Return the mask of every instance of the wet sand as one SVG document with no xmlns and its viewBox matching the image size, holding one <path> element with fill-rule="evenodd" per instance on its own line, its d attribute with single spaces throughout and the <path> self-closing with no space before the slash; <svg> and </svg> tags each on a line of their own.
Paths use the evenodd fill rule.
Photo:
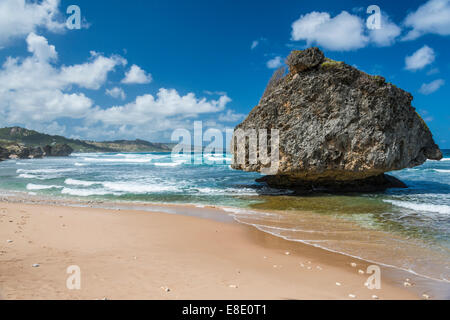
<svg viewBox="0 0 450 320">
<path fill-rule="evenodd" d="M 395 281 L 383 276 L 381 290 L 369 290 L 364 284 L 370 275 L 361 273 L 370 264 L 346 256 L 287 241 L 234 222 L 223 222 L 189 216 L 131 210 L 117 210 L 0 202 L 0 298 L 5 299 L 257 299 L 375 299 L 410 299 L 422 298 L 413 289 L 403 287 L 402 278 Z M 74 265 L 79 266 L 81 271 L 81 290 L 69 290 L 66 285 L 68 267 Z M 184 210 L 196 210 L 187 205 Z"/>
</svg>

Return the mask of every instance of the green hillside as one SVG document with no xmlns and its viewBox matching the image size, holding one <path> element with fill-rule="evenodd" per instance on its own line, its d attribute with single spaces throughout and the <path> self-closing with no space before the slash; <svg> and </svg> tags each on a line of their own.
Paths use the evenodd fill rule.
<svg viewBox="0 0 450 320">
<path fill-rule="evenodd" d="M 60 144 L 67 144 L 76 152 L 170 152 L 174 144 L 154 143 L 142 140 L 128 141 L 130 140 L 123 140 L 99 142 L 65 138 L 63 136 L 43 134 L 33 130 L 30 130 L 19 127 L 0 128 L 0 146 L 15 143 L 19 143 L 28 146 L 42 146 Z"/>
</svg>

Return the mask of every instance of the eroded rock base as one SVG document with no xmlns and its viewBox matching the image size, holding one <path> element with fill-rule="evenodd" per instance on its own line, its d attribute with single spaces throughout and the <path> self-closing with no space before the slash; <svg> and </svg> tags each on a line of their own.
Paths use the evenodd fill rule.
<svg viewBox="0 0 450 320">
<path fill-rule="evenodd" d="M 294 191 L 294 195 L 302 195 L 316 193 L 333 193 L 337 194 L 344 193 L 355 193 L 378 192 L 384 191 L 391 188 L 407 188 L 407 185 L 398 179 L 392 176 L 384 174 L 380 175 L 358 180 L 344 181 L 330 180 L 308 181 L 296 179 L 292 177 L 283 175 L 273 176 L 266 176 L 256 180 L 258 182 L 266 183 L 269 187 L 280 189 L 288 189 Z"/>
</svg>

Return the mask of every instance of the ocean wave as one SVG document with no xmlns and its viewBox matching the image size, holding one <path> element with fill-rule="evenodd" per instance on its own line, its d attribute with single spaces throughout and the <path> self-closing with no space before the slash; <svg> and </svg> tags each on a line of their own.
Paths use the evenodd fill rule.
<svg viewBox="0 0 450 320">
<path fill-rule="evenodd" d="M 63 194 L 75 196 L 80 196 L 84 197 L 96 195 L 102 195 L 115 194 L 110 191 L 102 189 L 76 189 L 64 187 L 61 192 Z M 115 195 L 119 195 L 121 194 L 117 194 Z"/>
<path fill-rule="evenodd" d="M 441 173 L 450 173 L 450 170 L 448 169 L 432 169 L 435 171 Z"/>
<path fill-rule="evenodd" d="M 175 186 L 168 185 L 152 184 L 146 184 L 127 182 L 102 182 L 102 185 L 106 188 L 113 191 L 123 192 L 135 194 L 159 193 L 164 192 L 178 192 L 179 188 Z"/>
<path fill-rule="evenodd" d="M 138 158 L 91 158 L 84 158 L 83 161 L 88 162 L 100 162 L 119 163 L 150 163 L 152 159 Z"/>
<path fill-rule="evenodd" d="M 227 195 L 231 194 L 236 195 L 242 195 L 253 196 L 258 194 L 256 190 L 251 188 L 227 188 L 223 189 L 207 187 L 202 187 L 204 188 L 194 188 L 191 190 L 195 191 L 199 193 L 211 195 Z"/>
<path fill-rule="evenodd" d="M 394 200 L 383 200 L 384 202 L 389 203 L 396 206 L 413 210 L 418 211 L 422 211 L 435 213 L 446 214 L 450 214 L 450 206 L 446 205 L 427 204 L 425 203 L 417 203 L 404 201 Z"/>
<path fill-rule="evenodd" d="M 232 160 L 233 159 L 229 157 L 217 156 L 207 156 L 209 157 L 205 157 L 207 161 L 216 162 L 231 162 Z"/>
<path fill-rule="evenodd" d="M 440 160 L 428 160 L 426 161 L 433 162 L 448 161 L 450 161 L 450 158 L 443 158 Z"/>
<path fill-rule="evenodd" d="M 69 178 L 70 179 L 66 179 L 64 183 L 67 185 L 84 186 L 90 186 L 98 184 L 101 184 L 101 182 L 89 181 L 78 180 Z"/>
<path fill-rule="evenodd" d="M 35 174 L 23 173 L 18 175 L 18 178 L 25 179 L 30 179 L 45 180 L 49 180 L 54 179 L 60 177 L 56 174 L 50 174 L 44 175 L 40 174 L 40 175 Z"/>
<path fill-rule="evenodd" d="M 29 174 L 28 174 L 22 173 L 24 174 L 20 174 L 19 173 L 18 178 L 29 179 L 38 179 L 39 177 L 35 175 Z"/>
<path fill-rule="evenodd" d="M 85 164 L 77 162 L 75 162 L 74 165 L 79 167 L 84 166 L 85 166 Z"/>
<path fill-rule="evenodd" d="M 269 216 L 276 217 L 280 215 L 276 214 L 267 212 L 259 211 L 253 211 L 248 209 L 244 209 L 232 207 L 221 207 L 222 210 L 228 213 L 234 214 L 235 218 L 237 214 L 238 215 L 249 216 L 247 215 L 256 216 Z"/>
<path fill-rule="evenodd" d="M 65 168 L 67 169 L 18 169 L 17 168 L 16 173 L 33 174 L 33 173 L 37 174 L 54 173 L 58 173 L 71 172 L 75 170 L 76 169 Z"/>
<path fill-rule="evenodd" d="M 42 190 L 55 189 L 59 189 L 63 188 L 63 186 L 51 185 L 41 185 L 29 183 L 26 187 L 27 190 Z"/>
<path fill-rule="evenodd" d="M 182 160 L 178 160 L 177 162 L 173 162 L 157 163 L 152 163 L 156 166 L 171 167 L 173 167 L 178 166 L 184 163 L 184 161 Z"/>
</svg>

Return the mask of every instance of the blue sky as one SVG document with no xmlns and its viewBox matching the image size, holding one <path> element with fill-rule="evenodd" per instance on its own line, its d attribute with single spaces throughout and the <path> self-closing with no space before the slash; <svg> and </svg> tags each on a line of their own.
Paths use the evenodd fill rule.
<svg viewBox="0 0 450 320">
<path fill-rule="evenodd" d="M 450 148 L 449 76 L 450 64 L 450 0 L 410 1 L 273 1 L 132 1 L 106 1 L 48 0 L 42 1 L 0 0 L 0 85 L 0 126 L 20 125 L 54 134 L 91 139 L 141 138 L 156 141 L 169 141 L 171 132 L 178 127 L 192 128 L 192 121 L 203 120 L 205 127 L 232 128 L 257 104 L 273 71 L 293 49 L 302 49 L 312 45 L 320 47 L 328 57 L 353 65 L 371 74 L 380 74 L 389 81 L 414 94 L 413 104 L 432 130 L 436 141 L 442 148 Z M 65 27 L 66 9 L 70 5 L 79 5 L 83 21 L 81 30 L 69 30 Z M 381 8 L 381 29 L 375 32 L 366 28 L 367 7 L 374 4 Z M 14 18 L 2 20 L 2 14 Z"/>
</svg>

